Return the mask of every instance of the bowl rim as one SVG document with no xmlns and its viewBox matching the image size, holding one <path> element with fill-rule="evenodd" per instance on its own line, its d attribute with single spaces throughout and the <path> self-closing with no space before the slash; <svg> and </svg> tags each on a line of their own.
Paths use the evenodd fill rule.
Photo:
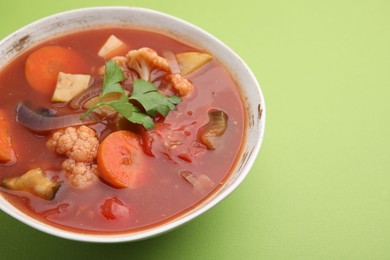
<svg viewBox="0 0 390 260">
<path fill-rule="evenodd" d="M 125 10 L 131 12 L 140 12 L 146 15 L 158 16 L 162 19 L 167 19 L 178 23 L 185 27 L 190 27 L 219 45 L 242 62 L 242 65 L 257 88 L 261 104 L 261 117 L 259 120 L 259 134 L 258 139 L 246 161 L 244 167 L 240 168 L 241 174 L 231 184 L 229 187 L 222 191 L 218 195 L 204 201 L 202 207 L 196 207 L 197 209 L 183 215 L 176 217 L 171 220 L 152 227 L 133 232 L 114 234 L 94 234 L 78 232 L 74 232 L 69 230 L 60 229 L 37 220 L 29 216 L 15 207 L 10 203 L 0 194 L 0 209 L 9 215 L 29 226 L 48 234 L 71 240 L 86 242 L 109 243 L 138 241 L 160 235 L 179 227 L 199 216 L 218 204 L 235 190 L 243 181 L 247 176 L 255 161 L 260 150 L 263 141 L 265 129 L 266 109 L 264 97 L 259 84 L 254 74 L 243 60 L 229 47 L 217 38 L 201 28 L 182 19 L 166 13 L 147 8 L 140 7 L 118 6 L 98 6 L 94 7 L 88 7 L 69 10 L 49 15 L 30 23 L 11 33 L 0 41 L 0 49 L 4 42 L 11 40 L 15 36 L 31 28 L 56 18 L 63 17 L 74 14 L 83 14 L 87 12 Z M 12 61 L 12 59 L 8 59 L 6 63 Z"/>
</svg>

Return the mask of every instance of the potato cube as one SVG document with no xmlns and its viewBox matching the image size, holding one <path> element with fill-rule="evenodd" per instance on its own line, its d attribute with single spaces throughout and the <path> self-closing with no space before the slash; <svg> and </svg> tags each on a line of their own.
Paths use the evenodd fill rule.
<svg viewBox="0 0 390 260">
<path fill-rule="evenodd" d="M 183 52 L 185 53 L 180 53 L 176 55 L 177 61 L 178 61 L 181 72 L 182 75 L 185 76 L 189 74 L 194 71 L 208 62 L 212 59 L 212 56 L 206 53 L 198 52 Z"/>
<path fill-rule="evenodd" d="M 55 90 L 52 99 L 53 102 L 67 102 L 74 98 L 77 95 L 83 91 L 88 88 L 89 83 L 90 79 L 90 75 L 74 74 L 68 74 L 60 72 L 58 78 Z"/>
<path fill-rule="evenodd" d="M 116 56 L 125 54 L 125 53 L 128 48 L 126 44 L 115 36 L 111 35 L 106 41 L 101 48 L 98 53 L 98 57 L 99 56 L 107 60 L 112 58 Z"/>
</svg>

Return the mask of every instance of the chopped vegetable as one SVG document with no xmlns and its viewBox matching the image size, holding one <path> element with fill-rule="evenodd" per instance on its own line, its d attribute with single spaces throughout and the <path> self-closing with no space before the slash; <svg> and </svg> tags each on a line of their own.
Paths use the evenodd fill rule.
<svg viewBox="0 0 390 260">
<path fill-rule="evenodd" d="M 121 98 L 123 94 L 121 93 L 116 92 L 112 93 L 107 94 L 102 98 L 99 96 L 93 98 L 84 103 L 83 108 L 88 109 L 94 107 L 100 102 L 105 103 L 103 102 L 108 102 L 117 100 Z M 94 113 L 99 115 L 100 117 L 105 118 L 114 115 L 118 113 L 112 106 L 106 105 L 99 105 L 101 106 L 97 106 L 94 110 Z"/>
<path fill-rule="evenodd" d="M 30 54 L 27 59 L 25 65 L 25 75 L 28 82 L 33 88 L 45 94 L 52 95 L 56 84 L 59 72 L 75 74 L 79 74 L 84 72 L 86 65 L 86 63 L 81 55 L 75 51 L 61 46 L 47 46 L 39 49 Z"/>
<path fill-rule="evenodd" d="M 211 191 L 215 184 L 214 183 L 209 177 L 203 174 L 198 176 L 194 175 L 191 171 L 181 171 L 180 174 L 182 178 L 183 178 L 189 183 L 199 192 L 203 195 Z"/>
<path fill-rule="evenodd" d="M 179 96 L 185 96 L 191 93 L 193 89 L 193 86 L 191 82 L 183 77 L 182 75 L 178 74 L 171 74 L 167 77 L 170 82 L 171 82 L 174 89 L 175 89 Z"/>
<path fill-rule="evenodd" d="M 105 95 L 109 93 L 113 93 L 118 92 L 123 94 L 124 90 L 120 83 L 121 82 L 125 79 L 125 78 L 122 71 L 118 65 L 114 62 L 110 61 L 106 63 L 105 68 L 105 73 L 104 77 L 102 95 L 101 95 L 103 99 Z"/>
<path fill-rule="evenodd" d="M 94 114 L 91 114 L 83 118 L 83 120 L 80 119 L 81 113 L 58 116 L 53 115 L 48 109 L 38 109 L 35 111 L 26 103 L 22 103 L 17 106 L 16 115 L 16 121 L 20 124 L 31 130 L 38 132 L 42 132 L 64 128 L 70 126 L 76 126 L 96 123 L 100 121 L 100 118 Z"/>
<path fill-rule="evenodd" d="M 157 88 L 150 82 L 142 80 L 138 80 L 134 83 L 134 87 L 131 97 L 130 95 L 130 100 L 138 101 L 143 107 L 148 115 L 154 117 L 158 115 L 158 113 L 163 116 L 166 117 L 170 111 L 175 109 L 175 105 L 181 101 L 179 97 L 175 96 L 167 97 L 158 92 Z"/>
<path fill-rule="evenodd" d="M 132 132 L 121 130 L 112 133 L 105 138 L 101 143 L 98 150 L 97 161 L 100 177 L 113 187 L 120 188 L 133 188 L 133 189 L 141 187 L 147 179 L 146 172 L 143 171 L 144 167 L 142 148 L 140 146 L 138 136 Z"/>
<path fill-rule="evenodd" d="M 57 153 L 61 155 L 65 155 L 69 158 L 77 162 L 92 163 L 96 157 L 99 144 L 96 131 L 88 126 L 83 125 L 79 127 L 69 127 L 57 130 L 50 137 L 47 141 L 46 145 L 48 149 Z"/>
<path fill-rule="evenodd" d="M 12 144 L 11 138 L 8 131 L 9 128 L 5 113 L 3 110 L 0 110 L 0 163 L 11 163 L 15 161 L 16 159 L 15 153 Z"/>
<path fill-rule="evenodd" d="M 170 67 L 166 59 L 158 55 L 156 51 L 150 48 L 145 47 L 137 50 L 132 50 L 128 52 L 125 56 L 118 56 L 114 57 L 110 60 L 118 64 L 125 76 L 126 82 L 132 82 L 138 79 L 142 79 L 151 82 L 157 86 L 161 84 L 161 81 L 165 75 L 167 75 L 170 71 Z M 104 66 L 103 68 L 98 71 L 104 71 Z"/>
<path fill-rule="evenodd" d="M 65 155 L 69 158 L 62 163 L 62 169 L 66 171 L 65 175 L 69 184 L 78 189 L 84 189 L 89 187 L 96 183 L 97 179 L 97 166 L 94 162 L 96 158 L 99 142 L 96 131 L 88 126 L 83 125 L 79 127 L 69 127 L 57 130 L 50 137 L 46 143 L 48 149 L 61 155 Z"/>
<path fill-rule="evenodd" d="M 227 128 L 228 118 L 227 114 L 225 112 L 218 110 L 212 110 L 208 112 L 210 120 L 210 121 L 198 131 L 198 136 L 200 140 L 209 150 L 213 150 L 215 149 L 214 138 L 223 135 Z"/>
<path fill-rule="evenodd" d="M 149 48 L 145 47 L 137 50 L 132 50 L 125 56 L 128 60 L 127 65 L 128 69 L 137 73 L 139 78 L 148 81 L 152 81 L 157 80 L 151 76 L 153 76 L 153 72 L 158 71 L 169 72 L 170 68 L 168 63 L 166 59 L 158 55 L 157 52 Z"/>
<path fill-rule="evenodd" d="M 172 74 L 179 74 L 181 73 L 181 69 L 180 68 L 177 60 L 176 57 L 172 51 L 165 51 L 161 54 L 167 59 L 168 65 L 169 63 L 170 70 Z"/>
<path fill-rule="evenodd" d="M 45 218 L 48 219 L 52 216 L 60 215 L 61 214 L 65 212 L 66 210 L 66 209 L 71 205 L 67 203 L 63 203 L 61 204 L 60 204 L 54 208 L 49 209 L 42 212 L 40 212 L 40 215 Z"/>
<path fill-rule="evenodd" d="M 61 72 L 58 74 L 58 78 L 55 90 L 52 99 L 53 102 L 68 102 L 83 91 L 88 88 L 89 83 L 90 79 L 90 75 L 72 74 L 68 74 Z"/>
<path fill-rule="evenodd" d="M 101 212 L 104 217 L 108 220 L 116 220 L 124 217 L 129 216 L 130 210 L 126 207 L 122 201 L 115 197 L 105 200 L 104 202 L 101 206 Z"/>
<path fill-rule="evenodd" d="M 182 75 L 185 76 L 191 73 L 208 62 L 212 59 L 212 56 L 206 53 L 198 52 L 186 52 L 182 53 L 176 54 L 177 61 L 178 61 L 181 72 Z"/>
<path fill-rule="evenodd" d="M 134 123 L 143 125 L 146 129 L 150 129 L 155 126 L 151 117 L 154 117 L 160 114 L 165 117 L 170 111 L 176 109 L 175 105 L 182 100 L 176 96 L 167 97 L 157 91 L 159 90 L 150 82 L 143 80 L 137 80 L 134 82 L 133 91 L 129 98 L 126 96 L 123 88 L 119 83 L 124 79 L 122 71 L 119 66 L 119 65 L 112 61 L 106 63 L 106 69 L 103 90 L 99 102 L 90 108 L 82 115 L 82 119 L 87 115 L 98 107 L 103 106 L 111 106 L 129 121 Z M 104 101 L 104 98 L 110 93 L 120 93 L 119 98 L 114 100 Z M 145 110 L 146 114 L 138 107 L 128 101 L 132 101 L 141 106 Z"/>
<path fill-rule="evenodd" d="M 106 41 L 99 51 L 97 55 L 107 60 L 112 58 L 116 56 L 125 54 L 128 49 L 128 46 L 114 35 L 111 35 Z"/>
<path fill-rule="evenodd" d="M 205 146 L 196 140 L 196 136 L 191 136 L 191 132 L 195 132 L 196 124 L 192 123 L 179 126 L 175 126 L 157 121 L 155 128 L 151 130 L 147 131 L 141 128 L 141 138 L 140 143 L 145 154 L 152 157 L 162 158 L 167 159 L 175 163 L 192 162 L 195 158 L 204 154 L 208 150 Z"/>
<path fill-rule="evenodd" d="M 1 182 L 1 186 L 8 189 L 28 192 L 43 199 L 48 200 L 53 200 L 57 192 L 61 185 L 60 183 L 52 180 L 47 177 L 44 171 L 40 168 L 36 168 L 29 171 L 21 176 L 17 177 L 3 179 Z"/>
<path fill-rule="evenodd" d="M 69 104 L 70 108 L 77 110 L 83 107 L 86 102 L 91 99 L 100 95 L 102 90 L 102 81 L 94 79 L 89 82 L 93 82 L 90 87 L 89 87 L 84 91 L 79 94 L 75 97 L 73 98 Z"/>
<path fill-rule="evenodd" d="M 65 176 L 68 182 L 74 187 L 78 189 L 85 189 L 90 187 L 98 181 L 97 174 L 97 165 L 92 163 L 78 162 L 72 159 L 67 159 L 63 162 L 62 167 L 66 172 Z"/>
</svg>

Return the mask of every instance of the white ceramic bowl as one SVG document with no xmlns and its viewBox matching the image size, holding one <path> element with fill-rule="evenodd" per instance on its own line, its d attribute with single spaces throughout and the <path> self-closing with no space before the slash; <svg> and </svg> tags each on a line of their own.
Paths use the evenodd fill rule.
<svg viewBox="0 0 390 260">
<path fill-rule="evenodd" d="M 247 175 L 251 168 L 260 149 L 264 133 L 265 119 L 265 103 L 260 87 L 255 77 L 244 61 L 222 42 L 203 30 L 187 22 L 166 14 L 147 9 L 130 7 L 95 7 L 69 11 L 49 16 L 32 23 L 22 28 L 0 41 L 0 69 L 17 55 L 37 43 L 57 35 L 85 28 L 112 25 L 126 26 L 161 32 L 176 39 L 192 44 L 208 51 L 224 65 L 240 86 L 243 98 L 248 111 L 247 130 L 242 152 L 239 157 L 233 173 L 226 183 L 214 194 L 197 207 L 175 219 L 158 226 L 137 232 L 125 234 L 101 235 L 76 233 L 56 228 L 38 221 L 17 209 L 0 195 L 0 208 L 6 213 L 30 226 L 47 233 L 64 238 L 81 241 L 98 242 L 119 242 L 140 240 L 161 234 L 173 229 L 193 219 L 213 207 L 237 188 Z"/>
</svg>

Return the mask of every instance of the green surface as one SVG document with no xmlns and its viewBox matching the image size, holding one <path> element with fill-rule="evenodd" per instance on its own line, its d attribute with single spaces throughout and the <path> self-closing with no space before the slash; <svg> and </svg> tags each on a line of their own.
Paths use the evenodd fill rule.
<svg viewBox="0 0 390 260">
<path fill-rule="evenodd" d="M 46 15 L 74 8 L 103 5 L 125 5 L 147 7 L 180 17 L 212 33 L 236 51 L 250 66 L 260 82 L 267 103 L 267 119 L 265 139 L 258 158 L 247 179 L 232 195 L 210 211 L 185 226 L 159 237 L 134 243 L 100 245 L 65 240 L 47 235 L 24 225 L 0 212 L 0 259 L 7 259 L 115 259 L 386 259 L 390 259 L 390 140 L 389 136 L 390 88 L 390 1 L 334 1 L 267 1 L 263 0 L 217 1 L 162 1 L 158 0 L 140 1 L 28 1 L 2 0 L 0 4 L 0 38 L 4 37 L 16 29 Z"/>
</svg>

